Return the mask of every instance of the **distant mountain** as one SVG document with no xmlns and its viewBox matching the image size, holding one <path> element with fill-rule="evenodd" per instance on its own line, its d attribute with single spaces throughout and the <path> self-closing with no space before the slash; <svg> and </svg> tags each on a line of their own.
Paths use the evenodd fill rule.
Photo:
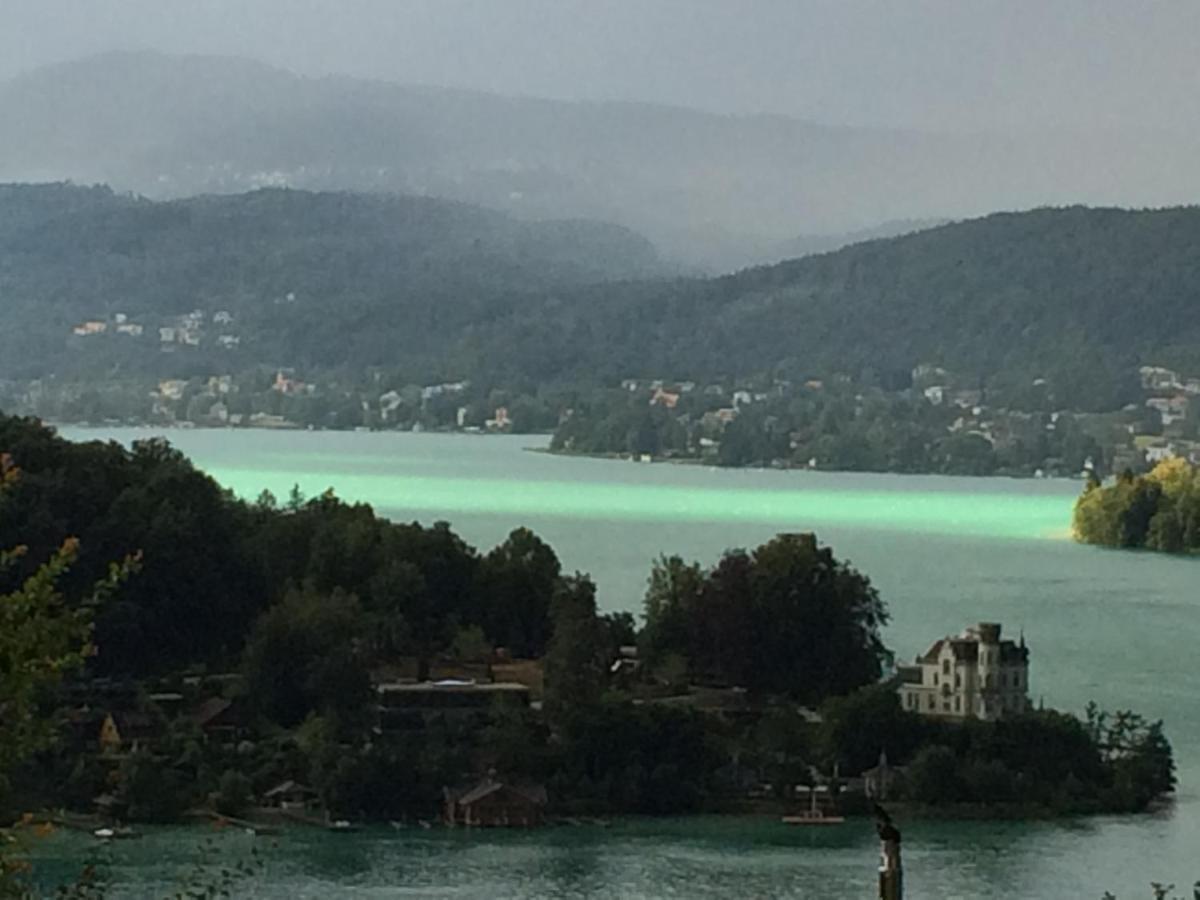
<svg viewBox="0 0 1200 900">
<path fill-rule="evenodd" d="M 580 286 L 609 279 L 651 276 L 663 271 L 650 242 L 619 226 L 577 220 L 528 222 L 478 207 L 428 198 L 265 189 L 241 195 L 212 195 L 161 203 L 108 190 L 60 185 L 0 185 L 0 297 L 4 302 L 5 326 L 0 332 L 0 378 L 145 369 L 152 371 L 218 365 L 383 363 L 409 355 L 423 358 L 436 341 L 448 341 L 523 295 L 558 296 Z M 159 330 L 196 309 L 204 311 L 206 340 L 186 345 L 186 358 L 158 354 Z M 104 323 L 105 340 L 88 340 L 73 329 L 88 321 Z M 218 328 L 208 317 L 227 312 L 238 328 Z M 221 331 L 238 340 L 218 345 Z M 115 339 L 118 324 L 134 326 Z"/>
<path fill-rule="evenodd" d="M 1200 195 L 1200 148 L 1146 135 L 999 137 L 832 127 L 776 116 L 725 116 L 646 104 L 561 102 L 339 78 L 304 78 L 245 60 L 129 53 L 106 55 L 38 70 L 0 85 L 0 180 L 103 182 L 158 198 L 284 185 L 312 189 L 382 190 L 449 198 L 504 210 L 526 218 L 585 218 L 616 222 L 646 235 L 668 257 L 716 271 L 781 258 L 780 244 L 798 234 L 837 235 L 900 219 L 975 215 L 992 210 L 1055 203 L 1175 203 Z"/>
</svg>

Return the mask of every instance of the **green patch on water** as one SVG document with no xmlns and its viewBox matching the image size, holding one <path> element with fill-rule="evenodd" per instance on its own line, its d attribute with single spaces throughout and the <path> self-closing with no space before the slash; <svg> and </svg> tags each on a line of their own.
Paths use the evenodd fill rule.
<svg viewBox="0 0 1200 900">
<path fill-rule="evenodd" d="M 349 471 L 315 471 L 307 467 L 267 468 L 215 466 L 211 474 L 241 496 L 252 498 L 266 487 L 282 499 L 297 484 L 309 496 L 331 488 L 344 500 L 370 503 L 381 510 L 450 515 L 458 513 L 521 516 L 545 516 L 614 521 L 762 522 L 800 530 L 829 525 L 928 533 L 1031 539 L 1067 537 L 1071 508 L 1070 497 L 1027 493 L 977 493 L 944 491 L 792 488 L 731 487 L 537 479 L 364 473 Z"/>
</svg>

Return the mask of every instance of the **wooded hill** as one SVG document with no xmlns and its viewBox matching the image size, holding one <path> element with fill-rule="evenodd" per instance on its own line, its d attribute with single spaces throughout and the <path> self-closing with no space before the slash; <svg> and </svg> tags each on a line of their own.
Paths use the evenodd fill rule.
<svg viewBox="0 0 1200 900">
<path fill-rule="evenodd" d="M 392 368 L 421 383 L 428 378 L 486 378 L 497 384 L 611 384 L 628 377 L 702 380 L 760 375 L 797 379 L 844 374 L 857 381 L 901 388 L 919 363 L 940 364 L 974 386 L 1015 395 L 1044 378 L 1057 403 L 1075 409 L 1110 409 L 1129 402 L 1137 364 L 1160 363 L 1200 372 L 1200 210 L 1189 207 L 1151 211 L 1069 208 L 998 214 L 713 279 L 648 277 L 662 271 L 649 244 L 622 228 L 585 222 L 527 223 L 477 208 L 427 199 L 271 190 L 160 203 L 95 189 L 58 186 L 4 188 L 0 193 L 0 291 L 8 315 L 0 340 L 0 377 L 145 372 L 178 377 L 263 366 Z M 157 324 L 193 309 L 231 312 L 240 344 L 228 351 L 204 343 L 159 353 Z M 140 341 L 70 335 L 78 321 L 121 313 L 147 326 Z"/>
<path fill-rule="evenodd" d="M 320 194 L 276 189 L 159 203 L 109 190 L 56 184 L 0 186 L 0 290 L 7 322 L 0 334 L 0 378 L 149 371 L 165 375 L 242 368 L 259 363 L 272 366 L 386 362 L 442 348 L 509 294 L 553 291 L 610 278 L 652 274 L 661 270 L 653 247 L 640 236 L 617 226 L 585 221 L 521 222 L 501 213 L 447 201 L 389 195 Z M 159 353 L 159 327 L 195 309 L 204 310 L 209 339 L 169 357 Z M 89 340 L 71 339 L 74 326 L 92 319 L 114 325 L 118 314 L 144 329 L 138 340 L 118 338 L 114 328 Z M 217 330 L 240 337 L 233 352 L 216 346 Z M 229 327 L 215 328 L 210 317 L 223 310 L 233 317 Z"/>
<path fill-rule="evenodd" d="M 788 377 L 842 373 L 857 377 L 872 373 L 884 383 L 902 382 L 916 364 L 932 363 L 960 373 L 984 386 L 1018 391 L 1040 377 L 1046 379 L 1059 403 L 1079 409 L 1112 408 L 1132 398 L 1136 364 L 1160 363 L 1200 369 L 1200 260 L 1194 251 L 1200 236 L 1200 209 L 1192 207 L 1142 211 L 1072 207 L 993 215 L 710 280 L 640 288 L 601 288 L 602 299 L 578 306 L 571 330 L 587 335 L 586 341 L 605 348 L 612 374 L 682 373 L 690 376 L 772 369 Z"/>
</svg>

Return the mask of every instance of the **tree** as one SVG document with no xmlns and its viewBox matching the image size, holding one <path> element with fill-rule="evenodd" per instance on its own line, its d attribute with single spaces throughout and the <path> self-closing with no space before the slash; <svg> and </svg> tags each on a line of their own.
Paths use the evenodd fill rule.
<svg viewBox="0 0 1200 900">
<path fill-rule="evenodd" d="M 650 661 L 668 652 L 684 652 L 694 678 L 766 692 L 785 693 L 812 704 L 876 681 L 888 656 L 879 632 L 888 619 L 887 608 L 867 578 L 837 558 L 811 534 L 781 535 L 752 552 L 728 551 L 707 575 L 675 558 L 660 560 L 652 572 L 646 599 L 647 621 L 643 639 Z"/>
<path fill-rule="evenodd" d="M 583 719 L 598 702 L 603 691 L 607 661 L 604 629 L 596 614 L 595 586 L 586 576 L 576 575 L 564 578 L 554 598 L 551 610 L 553 630 L 544 663 L 545 673 L 545 709 L 548 722 L 557 727 Z"/>
<path fill-rule="evenodd" d="M 965 791 L 959 776 L 959 762 L 954 750 L 944 745 L 929 745 L 920 750 L 909 764 L 906 776 L 907 792 L 912 799 L 922 803 L 935 804 L 952 803 L 964 799 Z"/>
<path fill-rule="evenodd" d="M 561 569 L 559 561 L 553 550 L 530 530 L 519 528 L 511 532 L 505 541 L 493 549 L 481 561 L 479 575 L 481 590 L 485 605 L 482 615 L 485 630 L 489 639 L 498 646 L 505 646 L 514 657 L 525 658 L 540 657 L 545 651 L 550 631 L 550 607 L 560 579 Z"/>
<path fill-rule="evenodd" d="M 876 765 L 882 752 L 886 754 L 892 765 L 903 765 L 921 744 L 927 741 L 936 727 L 919 715 L 902 709 L 897 692 L 891 685 L 869 685 L 847 695 L 829 699 L 821 707 L 820 742 L 823 756 L 830 765 L 838 765 L 845 774 L 854 775 Z"/>
<path fill-rule="evenodd" d="M 243 663 L 249 695 L 264 715 L 283 726 L 294 727 L 311 713 L 318 712 L 343 722 L 352 721 L 370 697 L 370 678 L 361 651 L 362 610 L 356 597 L 336 589 L 330 596 L 303 589 L 290 591 L 282 603 L 265 613 L 257 622 L 248 640 Z"/>
<path fill-rule="evenodd" d="M 0 596 L 0 805 L 6 801 L 11 774 L 22 763 L 54 742 L 58 722 L 55 713 L 44 708 L 45 697 L 68 675 L 80 669 L 92 651 L 92 605 L 70 609 L 57 585 L 78 557 L 79 543 L 69 538 L 16 589 Z M 11 854 L 8 834 L 0 829 L 0 896 L 28 897 L 21 878 L 26 864 Z M 0 454 L 0 521 L 5 517 L 7 496 L 22 476 L 8 454 Z M 108 577 L 92 591 L 93 604 L 103 601 L 136 567 L 135 560 L 111 567 Z M 0 550 L 0 573 L 27 555 L 27 547 L 20 545 L 10 550 Z"/>
<path fill-rule="evenodd" d="M 696 614 L 705 578 L 699 563 L 686 564 L 680 556 L 662 556 L 652 564 L 644 600 L 645 625 L 641 636 L 640 651 L 649 666 L 670 653 L 685 655 L 691 650 L 689 639 L 690 622 Z"/>
</svg>

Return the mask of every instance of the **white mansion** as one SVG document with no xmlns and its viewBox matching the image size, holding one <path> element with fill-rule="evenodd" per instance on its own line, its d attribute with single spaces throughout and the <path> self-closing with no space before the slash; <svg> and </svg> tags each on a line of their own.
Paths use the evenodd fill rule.
<svg viewBox="0 0 1200 900">
<path fill-rule="evenodd" d="M 1019 642 L 1001 639 L 1001 624 L 981 623 L 954 637 L 945 637 L 935 642 L 924 655 L 917 657 L 915 665 L 898 667 L 898 689 L 902 707 L 929 716 L 952 718 L 976 718 L 990 720 L 1031 709 L 1028 693 L 1028 651 L 1022 636 Z"/>
</svg>

